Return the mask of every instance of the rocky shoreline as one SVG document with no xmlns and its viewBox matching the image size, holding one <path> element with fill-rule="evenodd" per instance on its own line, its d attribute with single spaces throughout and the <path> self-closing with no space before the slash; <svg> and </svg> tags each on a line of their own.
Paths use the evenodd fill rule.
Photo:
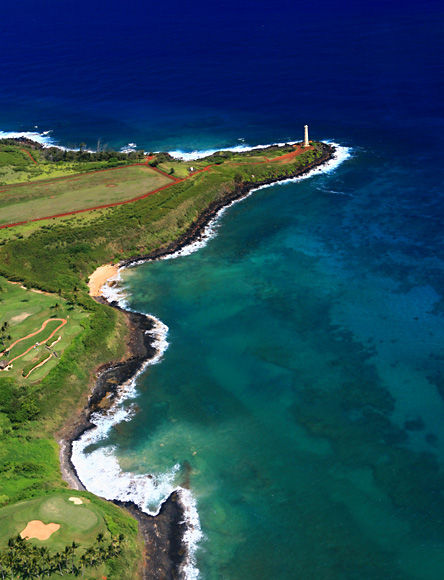
<svg viewBox="0 0 444 580">
<path fill-rule="evenodd" d="M 60 444 L 60 462 L 63 479 L 74 489 L 86 490 L 77 475 L 75 467 L 71 461 L 72 443 L 86 431 L 95 427 L 90 419 L 92 414 L 111 407 L 118 397 L 119 386 L 131 379 L 141 369 L 145 362 L 155 356 L 156 350 L 153 345 L 153 339 L 149 332 L 154 328 L 154 319 L 142 314 L 124 310 L 115 302 L 110 303 L 102 298 L 95 298 L 99 301 L 123 311 L 127 317 L 130 327 L 129 358 L 123 362 L 106 364 L 97 370 L 97 380 L 87 404 L 72 424 L 66 426 Z M 183 535 L 185 530 L 184 511 L 177 493 L 173 492 L 163 504 L 158 516 L 151 516 L 141 511 L 135 503 L 114 501 L 115 504 L 125 508 L 138 520 L 145 547 L 143 580 L 177 579 L 181 577 L 181 569 L 186 559 L 186 547 L 183 542 Z M 200 239 L 204 229 L 224 207 L 246 196 L 253 189 L 287 179 L 301 176 L 334 157 L 335 147 L 324 143 L 322 158 L 302 169 L 280 179 L 274 178 L 253 183 L 240 183 L 232 193 L 210 204 L 207 208 L 180 238 L 167 246 L 144 255 L 122 261 L 119 266 L 127 266 L 143 261 L 160 259 L 178 251 Z"/>
</svg>

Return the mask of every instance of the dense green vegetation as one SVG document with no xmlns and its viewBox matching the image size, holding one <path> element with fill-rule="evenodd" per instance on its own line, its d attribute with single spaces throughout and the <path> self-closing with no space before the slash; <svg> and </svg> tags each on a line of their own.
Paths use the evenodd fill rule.
<svg viewBox="0 0 444 580">
<path fill-rule="evenodd" d="M 322 146 L 316 145 L 294 157 L 288 155 L 295 151 L 292 147 L 263 149 L 245 154 L 220 152 L 206 159 L 191 164 L 173 160 L 167 155 L 159 155 L 152 161 L 165 172 L 186 173 L 189 177 L 150 197 L 104 210 L 96 210 L 61 220 L 55 219 L 0 230 L 0 274 L 9 280 L 54 294 L 53 300 L 65 300 L 86 314 L 82 321 L 83 331 L 72 340 L 57 364 L 40 380 L 19 386 L 17 382 L 0 375 L 0 505 L 9 505 L 20 500 L 54 492 L 64 486 L 60 476 L 55 435 L 80 402 L 85 402 L 94 377 L 94 370 L 102 363 L 123 358 L 128 331 L 122 314 L 91 299 L 87 291 L 87 279 L 98 265 L 146 254 L 158 248 L 164 248 L 184 234 L 203 211 L 214 202 L 222 202 L 238 188 L 285 178 L 321 158 Z M 122 532 L 120 521 L 111 525 L 106 519 L 111 535 Z M 132 553 L 125 551 L 132 567 L 139 553 L 135 547 Z M 129 539 L 136 546 L 135 528 L 130 532 Z M 210 165 L 208 170 L 197 172 Z M 125 574 L 119 577 L 136 577 Z"/>
</svg>

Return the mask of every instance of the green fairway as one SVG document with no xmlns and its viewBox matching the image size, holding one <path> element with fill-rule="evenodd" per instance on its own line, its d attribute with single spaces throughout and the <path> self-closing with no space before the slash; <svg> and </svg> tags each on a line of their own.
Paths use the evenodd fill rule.
<svg viewBox="0 0 444 580">
<path fill-rule="evenodd" d="M 56 180 L 30 184 L 23 184 L 12 186 L 0 186 L 0 224 L 14 223 L 47 216 L 66 213 L 132 199 L 155 190 L 171 182 L 171 179 L 146 166 L 128 166 Z"/>
<path fill-rule="evenodd" d="M 0 303 L 2 307 L 0 317 L 0 361 L 12 361 L 9 370 L 0 370 L 0 377 L 11 377 L 20 383 L 39 380 L 58 364 L 61 355 L 71 342 L 82 330 L 82 321 L 88 316 L 81 309 L 56 295 L 48 294 L 25 289 L 18 284 L 13 284 L 0 276 Z M 46 363 L 37 369 L 31 370 L 44 359 L 48 359 Z M 26 378 L 24 377 L 32 370 L 31 374 Z"/>
<path fill-rule="evenodd" d="M 45 545 L 55 551 L 61 550 L 65 545 L 74 541 L 86 546 L 91 545 L 99 532 L 111 538 L 99 510 L 86 498 L 73 491 L 65 492 L 61 491 L 50 495 L 22 502 L 0 509 L 0 546 L 5 546 L 9 538 L 21 533 L 30 521 L 39 520 L 46 524 L 55 523 L 60 525 L 60 529 L 51 535 L 48 540 L 30 539 L 34 543 Z M 76 505 L 68 499 L 73 496 L 80 498 L 84 503 Z"/>
<path fill-rule="evenodd" d="M 4 556 L 8 551 L 14 555 L 16 577 L 42 577 L 57 578 L 63 575 L 80 575 L 87 579 L 100 579 L 104 577 L 110 579 L 121 580 L 126 571 L 130 573 L 130 579 L 138 577 L 128 569 L 128 551 L 134 552 L 135 547 L 124 534 L 119 538 L 115 535 L 116 524 L 127 533 L 136 531 L 137 527 L 120 509 L 96 498 L 87 492 L 65 490 L 61 490 L 51 494 L 25 501 L 0 509 L 0 553 L 6 571 L 8 562 Z M 23 550 L 8 549 L 8 541 L 29 529 L 30 521 L 32 526 L 37 522 L 42 528 L 54 523 L 52 534 L 46 539 L 30 538 L 25 541 L 29 549 L 38 548 L 34 555 L 27 558 L 30 565 L 28 572 L 24 563 Z M 70 498 L 82 501 L 77 506 Z"/>
</svg>

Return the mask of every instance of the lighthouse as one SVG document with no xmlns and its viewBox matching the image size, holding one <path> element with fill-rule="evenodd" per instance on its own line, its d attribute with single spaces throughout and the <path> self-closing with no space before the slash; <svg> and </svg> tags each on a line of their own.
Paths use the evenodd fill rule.
<svg viewBox="0 0 444 580">
<path fill-rule="evenodd" d="M 303 147 L 307 147 L 309 146 L 308 129 L 308 125 L 305 125 L 304 128 L 304 142 Z"/>
</svg>

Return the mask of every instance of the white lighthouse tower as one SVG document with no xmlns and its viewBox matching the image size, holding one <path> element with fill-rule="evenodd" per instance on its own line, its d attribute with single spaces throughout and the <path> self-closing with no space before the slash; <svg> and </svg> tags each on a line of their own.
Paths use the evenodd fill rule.
<svg viewBox="0 0 444 580">
<path fill-rule="evenodd" d="M 303 147 L 307 147 L 309 146 L 308 129 L 308 125 L 305 125 L 304 128 L 304 142 Z"/>
</svg>

